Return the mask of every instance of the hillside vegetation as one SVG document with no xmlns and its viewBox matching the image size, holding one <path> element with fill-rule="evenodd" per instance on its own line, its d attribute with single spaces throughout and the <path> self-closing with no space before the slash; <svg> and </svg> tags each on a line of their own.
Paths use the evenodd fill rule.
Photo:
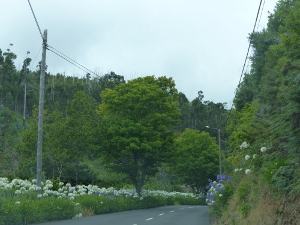
<svg viewBox="0 0 300 225">
<path fill-rule="evenodd" d="M 267 29 L 251 34 L 249 38 L 253 51 L 251 58 L 252 66 L 237 89 L 237 93 L 234 102 L 235 108 L 230 114 L 227 129 L 229 137 L 225 163 L 225 173 L 232 176 L 231 181 L 222 181 L 222 190 L 211 189 L 215 194 L 214 202 L 210 201 L 212 214 L 215 220 L 215 224 L 300 224 L 299 214 L 300 208 L 299 202 L 300 186 L 300 128 L 300 0 L 282 0 L 277 3 L 274 12 L 270 14 Z"/>
</svg>

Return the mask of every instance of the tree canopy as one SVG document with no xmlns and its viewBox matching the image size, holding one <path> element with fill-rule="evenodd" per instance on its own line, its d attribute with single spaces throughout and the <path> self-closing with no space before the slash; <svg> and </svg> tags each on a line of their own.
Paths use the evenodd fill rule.
<svg viewBox="0 0 300 225">
<path fill-rule="evenodd" d="M 216 175 L 218 171 L 218 164 L 219 160 L 218 155 L 218 146 L 215 139 L 210 136 L 207 132 L 199 132 L 198 130 L 186 129 L 179 138 L 176 139 L 175 144 L 175 150 L 171 162 L 171 166 L 174 170 L 176 175 L 181 178 L 184 184 L 191 186 L 193 190 L 197 193 L 201 193 L 205 191 L 207 185 L 208 179 L 213 179 Z"/>
<path fill-rule="evenodd" d="M 140 194 L 147 175 L 153 175 L 156 170 L 158 165 L 166 159 L 169 154 L 173 139 L 173 133 L 168 129 L 173 125 L 177 124 L 180 113 L 177 100 L 178 96 L 173 79 L 164 77 L 156 78 L 152 76 L 134 79 L 125 84 L 119 85 L 113 90 L 107 89 L 101 93 L 102 103 L 100 107 L 99 113 L 105 124 L 106 143 L 104 149 L 107 161 L 113 170 L 127 174 L 135 186 L 137 193 Z"/>
</svg>

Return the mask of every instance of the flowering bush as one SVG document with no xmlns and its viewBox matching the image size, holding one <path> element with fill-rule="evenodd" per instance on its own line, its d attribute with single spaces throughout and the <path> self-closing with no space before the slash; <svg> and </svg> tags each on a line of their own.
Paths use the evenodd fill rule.
<svg viewBox="0 0 300 225">
<path fill-rule="evenodd" d="M 69 183 L 65 184 L 60 182 L 59 186 L 61 187 L 57 190 L 51 190 L 53 187 L 53 182 L 47 179 L 45 183 L 42 182 L 42 187 L 37 187 L 35 178 L 31 182 L 27 180 L 15 179 L 10 182 L 7 178 L 0 178 L 0 189 L 7 190 L 15 190 L 13 194 L 18 195 L 30 192 L 34 193 L 38 190 L 42 190 L 43 192 L 42 194 L 38 194 L 35 196 L 39 199 L 43 197 L 62 198 L 67 198 L 72 200 L 76 197 L 86 195 L 93 195 L 106 196 L 112 198 L 113 196 L 118 197 L 127 197 L 140 198 L 137 194 L 134 189 L 125 189 L 123 188 L 118 190 L 112 187 L 107 188 L 103 187 L 101 188 L 96 185 L 77 185 L 73 186 Z M 141 194 L 144 197 L 149 196 L 153 196 L 163 198 L 180 196 L 185 197 L 199 198 L 199 197 L 191 193 L 157 191 L 153 191 L 143 190 Z"/>
<path fill-rule="evenodd" d="M 218 175 L 216 181 L 210 181 L 209 185 L 207 188 L 209 189 L 206 196 L 206 201 L 209 206 L 210 206 L 210 210 L 212 215 L 217 218 L 221 216 L 222 215 L 222 211 L 226 208 L 228 200 L 229 200 L 233 193 L 233 186 L 229 183 L 231 183 L 231 176 L 223 175 Z"/>
<path fill-rule="evenodd" d="M 21 224 L 42 222 L 61 219 L 69 219 L 73 217 L 78 218 L 83 216 L 135 209 L 145 208 L 177 204 L 204 204 L 203 196 L 197 196 L 191 193 L 172 192 L 160 191 L 151 191 L 143 190 L 142 197 L 138 196 L 134 189 L 116 189 L 112 187 L 106 188 L 101 188 L 95 185 L 77 185 L 73 186 L 69 183 L 65 184 L 61 182 L 59 185 L 54 185 L 52 181 L 48 180 L 42 183 L 42 187 L 37 187 L 35 179 L 31 181 L 18 179 L 8 180 L 10 179 L 0 177 L 0 193 L 1 197 L 0 208 L 6 208 L 4 215 L 0 210 L 0 225 L 5 224 Z M 58 186 L 55 190 L 54 186 Z M 88 214 L 84 214 L 88 211 Z"/>
<path fill-rule="evenodd" d="M 223 175 L 217 175 L 217 181 L 213 181 L 209 180 L 210 182 L 208 187 L 207 188 L 209 189 L 206 196 L 206 202 L 209 206 L 210 205 L 214 206 L 216 202 L 215 203 L 216 196 L 223 197 L 223 194 L 221 194 L 224 190 L 225 183 L 231 181 L 231 176 Z"/>
<path fill-rule="evenodd" d="M 244 170 L 241 168 L 236 168 L 235 167 L 234 172 L 237 172 L 244 171 L 245 174 L 250 174 L 250 172 L 256 168 L 257 168 L 261 167 L 263 158 L 261 156 L 260 158 L 261 154 L 262 153 L 266 152 L 267 148 L 266 147 L 262 147 L 261 146 L 260 151 L 256 149 L 256 150 L 250 148 L 250 144 L 246 142 L 243 142 L 240 147 L 240 149 L 245 150 L 249 153 L 244 156 L 245 161 L 238 164 L 236 165 L 238 166 L 242 166 L 247 168 Z M 241 154 L 243 154 L 242 151 Z M 252 154 L 252 158 L 251 156 Z M 250 149 L 247 149 L 248 148 Z M 245 162 L 246 161 L 248 162 Z"/>
</svg>

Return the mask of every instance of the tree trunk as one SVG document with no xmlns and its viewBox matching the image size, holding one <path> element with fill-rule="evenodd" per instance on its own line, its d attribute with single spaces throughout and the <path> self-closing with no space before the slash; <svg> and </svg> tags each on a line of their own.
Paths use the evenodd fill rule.
<svg viewBox="0 0 300 225">
<path fill-rule="evenodd" d="M 137 193 L 139 197 L 141 197 L 142 187 L 143 187 L 146 175 L 146 167 L 144 166 L 143 165 L 141 173 L 139 175 L 139 171 L 136 171 L 136 175 L 133 175 L 132 173 L 131 179 L 135 187 Z"/>
</svg>

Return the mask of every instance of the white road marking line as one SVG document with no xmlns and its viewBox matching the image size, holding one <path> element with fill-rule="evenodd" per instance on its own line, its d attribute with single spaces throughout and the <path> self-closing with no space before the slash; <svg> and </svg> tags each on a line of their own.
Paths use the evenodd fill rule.
<svg viewBox="0 0 300 225">
<path fill-rule="evenodd" d="M 145 220 L 147 221 L 152 220 L 154 218 L 149 218 L 147 219 Z"/>
<path fill-rule="evenodd" d="M 158 215 L 161 216 L 165 214 L 163 213 L 161 214 Z"/>
<path fill-rule="evenodd" d="M 170 213 L 173 213 L 175 211 L 170 211 Z"/>
</svg>

